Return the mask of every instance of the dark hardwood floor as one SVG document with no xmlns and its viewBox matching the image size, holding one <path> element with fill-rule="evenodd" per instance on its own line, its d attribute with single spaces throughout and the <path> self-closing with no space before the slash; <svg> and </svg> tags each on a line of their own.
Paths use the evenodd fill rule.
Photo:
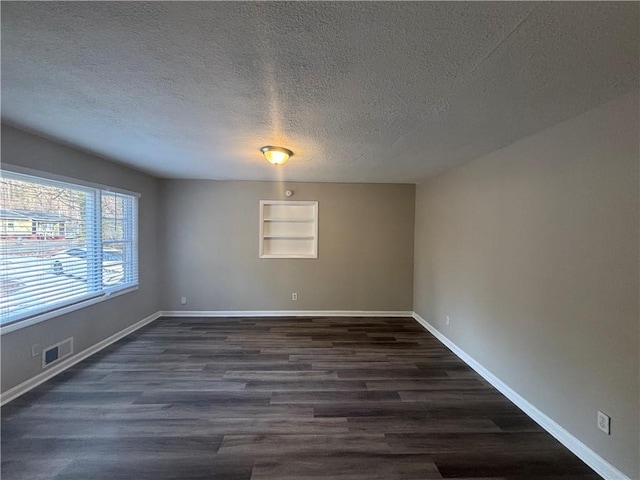
<svg viewBox="0 0 640 480">
<path fill-rule="evenodd" d="M 2 479 L 16 479 L 173 479 L 296 480 L 311 479 L 378 480 L 448 478 L 599 479 L 588 467 L 520 411 L 412 319 L 367 318 L 225 319 L 161 319 L 120 341 L 2 408 Z"/>
</svg>

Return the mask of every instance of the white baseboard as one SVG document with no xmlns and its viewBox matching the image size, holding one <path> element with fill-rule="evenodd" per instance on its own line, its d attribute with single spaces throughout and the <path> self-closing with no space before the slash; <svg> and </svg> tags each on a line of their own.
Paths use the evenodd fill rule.
<svg viewBox="0 0 640 480">
<path fill-rule="evenodd" d="M 341 316 L 358 317 L 411 317 L 413 312 L 409 311 L 159 311 L 142 320 L 65 360 L 29 379 L 13 387 L 0 395 L 0 406 L 5 404 L 43 383 L 69 368 L 129 334 L 161 317 L 271 317 L 290 316 L 311 317 L 315 316 L 322 317 L 337 317 Z"/>
<path fill-rule="evenodd" d="M 316 311 L 310 310 L 293 310 L 271 311 L 263 311 L 252 310 L 248 311 L 161 311 L 161 316 L 168 317 L 412 317 L 413 311 L 376 311 L 340 310 L 320 310 Z"/>
<path fill-rule="evenodd" d="M 405 311 L 292 311 L 159 311 L 50 368 L 5 392 L 0 397 L 0 406 L 5 404 L 48 380 L 56 375 L 142 327 L 161 317 L 284 317 L 288 316 L 311 317 L 412 317 L 461 359 L 510 400 L 531 418 L 605 479 L 616 480 L 632 480 L 601 457 L 549 417 L 534 406 L 455 344 L 415 312 Z"/>
<path fill-rule="evenodd" d="M 157 312 L 103 340 L 71 357 L 62 361 L 54 366 L 4 392 L 0 397 L 0 406 L 5 404 L 34 388 L 52 378 L 56 375 L 94 354 L 124 337 L 144 326 L 152 322 L 161 316 L 160 312 Z"/>
<path fill-rule="evenodd" d="M 419 315 L 413 311 L 413 318 L 468 365 L 504 395 L 525 413 L 602 477 L 609 480 L 632 480 L 605 460 L 557 423 L 529 402 L 465 352 Z"/>
</svg>

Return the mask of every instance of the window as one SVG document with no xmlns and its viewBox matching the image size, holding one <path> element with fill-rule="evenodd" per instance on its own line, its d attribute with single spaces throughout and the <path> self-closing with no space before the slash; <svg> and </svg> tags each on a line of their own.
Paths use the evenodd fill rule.
<svg viewBox="0 0 640 480">
<path fill-rule="evenodd" d="M 102 297 L 138 285 L 137 218 L 137 197 L 133 195 L 11 172 L 1 171 L 0 183 L 0 325 L 5 326 L 89 300 Z"/>
</svg>

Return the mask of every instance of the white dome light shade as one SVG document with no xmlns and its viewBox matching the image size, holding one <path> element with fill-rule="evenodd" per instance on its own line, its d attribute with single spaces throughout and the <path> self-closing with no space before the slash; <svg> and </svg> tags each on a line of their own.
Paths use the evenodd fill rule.
<svg viewBox="0 0 640 480">
<path fill-rule="evenodd" d="M 269 162 L 275 165 L 282 165 L 293 155 L 292 151 L 282 147 L 270 146 L 265 146 L 260 149 L 261 151 Z"/>
</svg>

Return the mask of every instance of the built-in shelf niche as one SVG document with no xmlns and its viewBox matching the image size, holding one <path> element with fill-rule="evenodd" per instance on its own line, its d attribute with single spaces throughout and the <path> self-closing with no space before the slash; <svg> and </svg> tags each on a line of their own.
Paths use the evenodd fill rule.
<svg viewBox="0 0 640 480">
<path fill-rule="evenodd" d="M 259 258 L 318 258 L 318 201 L 292 201 L 260 200 L 260 233 Z"/>
</svg>

